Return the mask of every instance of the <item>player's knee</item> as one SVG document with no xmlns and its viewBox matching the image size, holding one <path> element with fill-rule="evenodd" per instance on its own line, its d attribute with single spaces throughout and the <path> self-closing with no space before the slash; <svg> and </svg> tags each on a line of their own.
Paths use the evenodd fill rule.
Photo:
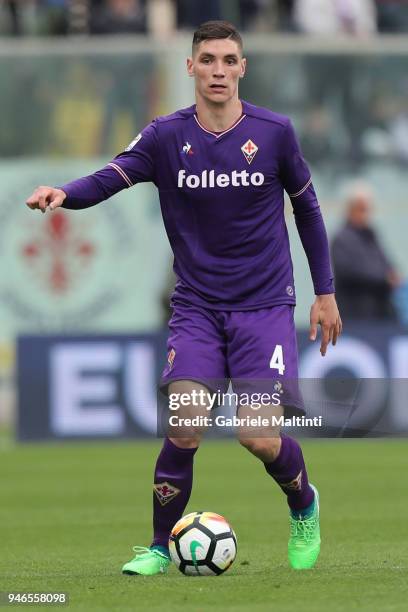
<svg viewBox="0 0 408 612">
<path fill-rule="evenodd" d="M 196 436 L 184 437 L 177 437 L 175 438 L 169 437 L 169 439 L 173 444 L 179 448 L 187 449 L 196 448 L 200 445 L 201 439 L 201 435 L 194 435 Z"/>
<path fill-rule="evenodd" d="M 256 438 L 244 437 L 239 437 L 240 444 L 246 448 L 250 452 L 262 460 L 267 461 L 273 461 L 279 453 L 281 442 L 279 436 L 273 437 Z"/>
</svg>

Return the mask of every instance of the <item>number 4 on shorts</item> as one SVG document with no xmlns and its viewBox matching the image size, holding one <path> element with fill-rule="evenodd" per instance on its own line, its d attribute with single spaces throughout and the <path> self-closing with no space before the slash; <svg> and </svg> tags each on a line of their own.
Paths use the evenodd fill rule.
<svg viewBox="0 0 408 612">
<path fill-rule="evenodd" d="M 282 345 L 278 344 L 277 343 L 274 350 L 271 358 L 270 361 L 269 367 L 272 369 L 277 369 L 280 375 L 284 375 L 285 367 L 283 359 L 283 349 Z"/>
</svg>

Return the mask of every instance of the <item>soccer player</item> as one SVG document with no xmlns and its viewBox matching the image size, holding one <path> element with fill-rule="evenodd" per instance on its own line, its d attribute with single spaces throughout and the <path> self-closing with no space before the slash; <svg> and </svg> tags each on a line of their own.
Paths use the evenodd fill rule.
<svg viewBox="0 0 408 612">
<path fill-rule="evenodd" d="M 139 182 L 152 181 L 159 190 L 163 219 L 174 254 L 174 269 L 178 279 L 172 298 L 173 314 L 169 325 L 168 358 L 161 385 L 170 395 L 212 388 L 211 380 L 256 381 L 296 380 L 298 375 L 296 338 L 294 323 L 295 292 L 288 236 L 284 218 L 284 189 L 291 198 L 298 231 L 308 260 L 316 297 L 311 309 L 310 339 L 315 341 L 319 323 L 321 327 L 321 355 L 325 355 L 329 343 L 335 344 L 342 326 L 335 299 L 326 232 L 308 168 L 303 158 L 291 123 L 287 117 L 241 100 L 238 95 L 239 80 L 244 77 L 246 67 L 241 36 L 232 24 L 214 20 L 200 26 L 193 36 L 192 56 L 187 59 L 187 73 L 194 78 L 196 104 L 155 120 L 132 141 L 129 146 L 103 169 L 58 188 L 38 187 L 26 203 L 31 209 L 53 210 L 60 206 L 75 210 L 92 206 Z M 267 473 L 276 481 L 287 498 L 290 519 L 289 562 L 294 569 L 313 568 L 320 550 L 319 507 L 317 490 L 309 481 L 301 449 L 295 438 L 278 435 L 241 435 L 240 442 L 263 463 Z M 190 498 L 193 476 L 193 460 L 201 439 L 201 430 L 166 437 L 157 461 L 154 478 L 153 515 L 154 536 L 150 548 L 135 546 L 136 556 L 122 567 L 125 574 L 150 575 L 166 572 L 169 565 L 168 538 L 172 527 L 182 515 Z M 284 406 L 286 413 L 302 409 L 295 402 Z"/>
</svg>

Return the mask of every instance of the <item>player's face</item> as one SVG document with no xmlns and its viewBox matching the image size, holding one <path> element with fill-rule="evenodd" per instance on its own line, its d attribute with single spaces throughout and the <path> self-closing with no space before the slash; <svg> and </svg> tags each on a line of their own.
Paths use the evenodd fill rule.
<svg viewBox="0 0 408 612">
<path fill-rule="evenodd" d="M 201 42 L 195 50 L 193 57 L 187 59 L 188 74 L 195 78 L 196 95 L 210 102 L 224 104 L 230 100 L 238 97 L 238 86 L 239 78 L 244 76 L 246 65 L 246 61 L 237 43 L 229 39 L 216 39 Z"/>
</svg>

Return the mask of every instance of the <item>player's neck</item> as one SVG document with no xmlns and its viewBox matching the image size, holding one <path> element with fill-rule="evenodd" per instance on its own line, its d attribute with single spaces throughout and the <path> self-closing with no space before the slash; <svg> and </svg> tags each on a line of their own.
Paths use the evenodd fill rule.
<svg viewBox="0 0 408 612">
<path fill-rule="evenodd" d="M 212 104 L 207 101 L 197 97 L 196 104 L 196 110 L 198 119 L 201 125 L 211 132 L 222 132 L 228 130 L 241 116 L 243 111 L 241 102 L 238 98 L 230 101 L 223 105 L 217 104 Z"/>
</svg>

